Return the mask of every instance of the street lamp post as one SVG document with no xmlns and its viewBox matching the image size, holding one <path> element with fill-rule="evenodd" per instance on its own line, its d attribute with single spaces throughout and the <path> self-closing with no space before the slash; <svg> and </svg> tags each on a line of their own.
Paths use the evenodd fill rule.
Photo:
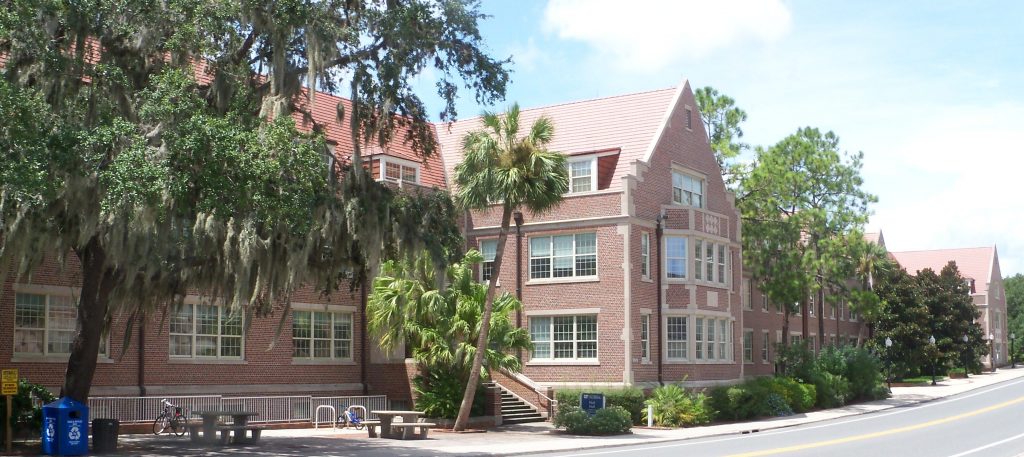
<svg viewBox="0 0 1024 457">
<path fill-rule="evenodd" d="M 934 386 L 936 385 L 935 366 L 935 356 L 933 356 L 931 362 L 931 385 Z M 935 349 L 937 356 L 937 348 L 935 348 L 936 341 L 933 335 L 931 335 L 928 340 L 930 345 Z"/>
<path fill-rule="evenodd" d="M 964 334 L 962 338 L 964 345 L 963 358 L 964 360 L 965 378 L 969 378 L 968 367 L 968 357 L 967 353 L 968 349 L 969 349 L 967 345 L 969 338 L 967 334 Z"/>
<path fill-rule="evenodd" d="M 891 353 L 891 349 L 893 342 L 890 337 L 886 337 L 885 341 L 884 341 L 886 349 L 886 358 L 888 363 L 887 386 L 888 392 L 891 393 L 892 364 Z"/>
<path fill-rule="evenodd" d="M 1010 339 L 1011 345 L 1011 349 L 1010 353 L 1011 357 L 1011 368 L 1015 368 L 1015 355 L 1014 351 L 1015 335 L 1014 333 L 1011 333 L 1009 337 Z"/>
</svg>

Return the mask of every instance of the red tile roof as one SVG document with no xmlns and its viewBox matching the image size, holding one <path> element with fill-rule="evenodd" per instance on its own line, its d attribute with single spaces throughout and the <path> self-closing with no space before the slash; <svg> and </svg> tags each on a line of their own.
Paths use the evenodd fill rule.
<svg viewBox="0 0 1024 457">
<path fill-rule="evenodd" d="M 521 129 L 525 130 L 542 115 L 547 115 L 554 124 L 554 138 L 548 149 L 570 155 L 620 149 L 618 164 L 609 184 L 610 190 L 621 190 L 621 178 L 626 175 L 636 160 L 645 160 L 658 139 L 659 134 L 685 83 L 677 87 L 639 93 L 574 102 L 522 110 L 520 120 Z M 465 134 L 481 127 L 480 116 L 458 121 L 452 124 L 436 124 L 438 139 L 441 146 L 445 169 L 450 186 L 454 167 L 462 158 L 462 139 Z"/>
<path fill-rule="evenodd" d="M 898 263 L 906 269 L 909 273 L 914 274 L 926 268 L 932 268 L 937 274 L 950 260 L 955 261 L 962 276 L 975 280 L 976 290 L 978 294 L 987 293 L 988 284 L 991 280 L 994 265 L 996 261 L 996 250 L 994 246 L 987 247 L 948 249 L 898 252 L 891 253 Z"/>
</svg>

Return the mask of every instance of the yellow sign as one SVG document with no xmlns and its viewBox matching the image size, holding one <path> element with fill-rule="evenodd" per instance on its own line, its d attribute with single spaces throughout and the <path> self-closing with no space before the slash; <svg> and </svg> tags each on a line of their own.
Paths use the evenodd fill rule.
<svg viewBox="0 0 1024 457">
<path fill-rule="evenodd" d="M 3 369 L 0 373 L 0 382 L 5 383 L 17 383 L 18 379 L 18 369 Z"/>
<path fill-rule="evenodd" d="M 12 382 L 10 383 L 6 382 L 2 382 L 0 385 L 0 395 L 17 395 L 18 391 L 18 382 Z"/>
</svg>

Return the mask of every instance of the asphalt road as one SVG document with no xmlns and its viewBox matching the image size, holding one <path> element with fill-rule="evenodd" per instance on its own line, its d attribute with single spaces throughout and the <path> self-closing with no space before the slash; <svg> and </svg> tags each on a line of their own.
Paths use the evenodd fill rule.
<svg viewBox="0 0 1024 457">
<path fill-rule="evenodd" d="M 886 457 L 891 456 L 965 457 L 970 456 L 1000 457 L 1024 455 L 1024 380 L 1013 380 L 941 400 L 842 419 L 756 433 L 701 439 L 563 453 L 543 454 L 553 456 L 636 456 L 651 457 L 684 455 L 688 457 L 707 456 L 749 457 L 770 456 Z"/>
</svg>

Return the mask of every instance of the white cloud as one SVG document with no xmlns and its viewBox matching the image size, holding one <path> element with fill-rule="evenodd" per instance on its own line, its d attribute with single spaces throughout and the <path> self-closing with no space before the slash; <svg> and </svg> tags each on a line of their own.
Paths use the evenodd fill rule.
<svg viewBox="0 0 1024 457">
<path fill-rule="evenodd" d="M 550 0 L 544 14 L 544 29 L 563 39 L 580 41 L 590 46 L 601 59 L 607 59 L 620 70 L 636 72 L 652 72 L 665 68 L 681 59 L 704 57 L 715 51 L 746 40 L 773 41 L 788 33 L 791 21 L 791 13 L 780 0 L 635 0 L 627 3 L 617 0 Z"/>
<path fill-rule="evenodd" d="M 881 196 L 871 226 L 883 229 L 889 249 L 897 251 L 998 245 L 1003 275 L 1024 271 L 1024 239 L 1018 236 L 1024 224 L 1024 199 L 1020 198 L 1022 186 L 1020 175 L 1024 160 L 1019 148 L 1024 142 L 1024 134 L 1016 124 L 1024 117 L 1024 105 L 1006 104 L 981 108 L 950 107 L 918 123 L 888 151 L 873 158 L 882 162 L 865 169 L 871 189 Z"/>
</svg>

